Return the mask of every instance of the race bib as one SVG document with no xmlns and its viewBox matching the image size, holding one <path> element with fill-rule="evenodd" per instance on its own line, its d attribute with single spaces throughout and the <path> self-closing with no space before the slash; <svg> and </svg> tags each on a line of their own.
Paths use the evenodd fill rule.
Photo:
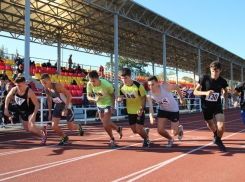
<svg viewBox="0 0 245 182">
<path fill-rule="evenodd" d="M 63 102 L 59 97 L 54 97 L 56 98 L 52 98 L 53 102 L 57 104 L 59 104 Z"/>
<path fill-rule="evenodd" d="M 165 107 L 169 105 L 170 103 L 167 97 L 166 97 L 161 100 L 156 102 L 158 103 L 158 104 L 164 107 L 165 105 Z"/>
<path fill-rule="evenodd" d="M 210 96 L 206 96 L 206 99 L 205 100 L 212 102 L 217 102 L 217 101 L 219 97 L 219 93 L 214 93 Z"/>
<path fill-rule="evenodd" d="M 106 96 L 103 90 L 102 90 L 98 92 L 95 92 L 93 89 L 94 94 L 98 97 L 102 97 Z"/>
<path fill-rule="evenodd" d="M 15 97 L 15 101 L 17 105 L 21 106 L 25 100 L 25 99 L 17 97 L 16 95 Z"/>
<path fill-rule="evenodd" d="M 136 99 L 138 96 L 134 90 L 132 93 L 130 93 L 126 91 L 125 92 L 125 96 L 129 99 Z"/>
</svg>

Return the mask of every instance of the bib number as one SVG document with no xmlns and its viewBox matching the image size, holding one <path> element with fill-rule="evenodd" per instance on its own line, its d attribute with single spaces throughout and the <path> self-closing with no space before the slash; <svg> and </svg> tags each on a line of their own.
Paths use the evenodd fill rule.
<svg viewBox="0 0 245 182">
<path fill-rule="evenodd" d="M 164 107 L 165 105 L 165 107 L 169 105 L 170 103 L 167 97 L 164 98 L 160 101 L 157 102 L 158 104 Z"/>
<path fill-rule="evenodd" d="M 52 98 L 53 102 L 57 104 L 59 104 L 63 102 L 59 97 L 55 97 L 57 98 Z"/>
<path fill-rule="evenodd" d="M 217 101 L 219 97 L 219 93 L 214 93 L 210 96 L 206 96 L 206 99 L 205 100 L 212 102 L 217 102 Z"/>
</svg>

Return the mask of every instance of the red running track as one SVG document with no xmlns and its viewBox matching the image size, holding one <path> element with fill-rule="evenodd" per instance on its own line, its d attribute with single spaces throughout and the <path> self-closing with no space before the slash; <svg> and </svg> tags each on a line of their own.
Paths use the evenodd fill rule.
<svg viewBox="0 0 245 182">
<path fill-rule="evenodd" d="M 77 132 L 70 132 L 64 127 L 70 138 L 70 142 L 62 147 L 56 146 L 60 139 L 50 128 L 48 131 L 48 141 L 47 146 L 39 146 L 40 140 L 34 135 L 30 133 L 5 133 L 5 135 L 1 135 L 0 144 L 0 158 L 1 162 L 0 173 L 0 181 L 53 181 L 97 181 L 101 182 L 106 181 L 199 181 L 245 181 L 244 169 L 245 145 L 245 128 L 240 115 L 240 110 L 235 109 L 225 111 L 226 125 L 226 130 L 223 141 L 227 148 L 227 152 L 223 152 L 219 151 L 217 146 L 211 143 L 213 134 L 208 130 L 201 114 L 181 115 L 180 121 L 184 128 L 184 136 L 182 140 L 178 142 L 177 136 L 172 148 L 166 148 L 167 140 L 162 138 L 157 132 L 156 125 L 150 125 L 149 120 L 145 120 L 146 126 L 150 128 L 150 148 L 146 149 L 142 149 L 142 140 L 139 136 L 132 133 L 127 122 L 117 123 L 123 126 L 123 138 L 119 140 L 115 131 L 115 136 L 118 147 L 112 150 L 109 146 L 109 138 L 103 129 L 102 125 L 84 125 L 85 135 L 81 137 Z M 167 127 L 168 132 L 170 128 L 170 122 Z"/>
</svg>

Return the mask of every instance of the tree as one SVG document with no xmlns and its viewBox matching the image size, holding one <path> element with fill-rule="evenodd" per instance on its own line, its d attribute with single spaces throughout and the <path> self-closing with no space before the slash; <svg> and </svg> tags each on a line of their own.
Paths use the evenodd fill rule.
<svg viewBox="0 0 245 182">
<path fill-rule="evenodd" d="M 2 47 L 0 49 L 0 57 L 5 59 L 9 59 L 9 56 L 7 55 L 8 53 L 8 48 L 4 47 L 4 45 L 2 45 Z M 6 53 L 7 53 L 7 54 L 6 55 Z"/>
<path fill-rule="evenodd" d="M 181 78 L 183 79 L 181 80 L 185 80 L 184 81 L 192 83 L 194 81 L 193 78 L 185 76 Z"/>
<path fill-rule="evenodd" d="M 134 61 L 132 61 L 129 59 L 125 57 L 119 56 L 118 61 L 118 69 L 120 70 L 124 68 L 130 68 L 132 72 L 136 72 L 137 75 L 146 74 L 148 76 L 151 74 L 148 72 L 146 73 L 145 67 L 148 65 L 144 63 L 138 63 Z M 109 70 L 110 68 L 111 63 L 110 62 L 106 62 L 105 68 Z M 113 68 L 115 67 L 115 63 L 113 61 Z"/>
<path fill-rule="evenodd" d="M 175 75 L 175 72 L 171 70 L 166 72 L 168 73 L 166 74 L 167 78 L 167 80 L 169 76 L 174 75 Z M 164 77 L 164 73 L 162 72 L 156 75 L 155 76 L 160 79 L 163 79 Z"/>
</svg>

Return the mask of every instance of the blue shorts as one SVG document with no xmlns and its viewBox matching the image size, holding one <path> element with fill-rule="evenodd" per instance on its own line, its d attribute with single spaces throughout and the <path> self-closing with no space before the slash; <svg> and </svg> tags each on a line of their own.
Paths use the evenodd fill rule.
<svg viewBox="0 0 245 182">
<path fill-rule="evenodd" d="M 106 106 L 108 107 L 102 108 L 98 107 L 98 113 L 105 113 L 105 111 L 109 111 L 111 108 L 111 106 Z"/>
<path fill-rule="evenodd" d="M 241 114 L 243 121 L 244 125 L 245 123 L 245 110 L 241 110 Z"/>
<path fill-rule="evenodd" d="M 67 122 L 73 122 L 74 120 L 74 110 L 72 106 L 71 109 L 68 109 L 68 113 L 66 117 L 65 115 Z M 62 111 L 64 110 L 58 109 L 54 109 L 52 117 L 60 118 L 61 120 L 62 116 Z"/>
</svg>

